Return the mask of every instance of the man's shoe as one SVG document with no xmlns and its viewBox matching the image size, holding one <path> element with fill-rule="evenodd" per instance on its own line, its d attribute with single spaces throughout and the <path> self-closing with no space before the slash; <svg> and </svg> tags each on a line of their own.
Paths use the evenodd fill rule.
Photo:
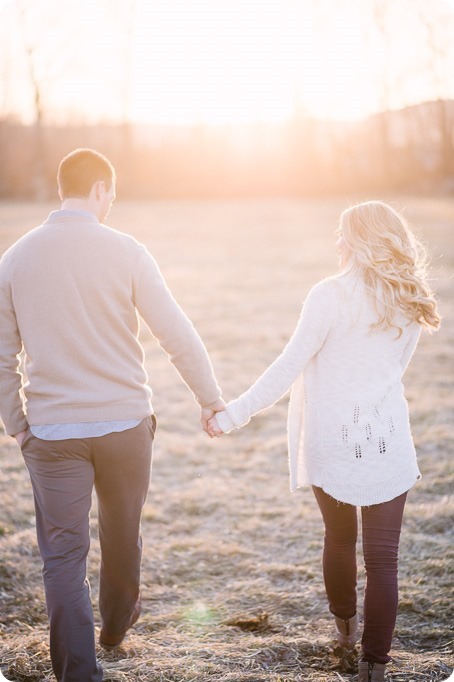
<svg viewBox="0 0 454 682">
<path fill-rule="evenodd" d="M 349 619 L 344 619 L 334 616 L 336 628 L 336 637 L 340 646 L 347 649 L 354 649 L 356 643 L 358 639 L 358 617 L 357 614 Z"/>
<path fill-rule="evenodd" d="M 134 608 L 134 610 L 126 630 L 121 633 L 115 634 L 109 633 L 102 628 L 101 629 L 99 640 L 99 644 L 104 648 L 109 650 L 118 647 L 123 641 L 125 637 L 128 630 L 135 624 L 139 617 L 141 612 L 141 600 L 140 595 Z"/>
</svg>

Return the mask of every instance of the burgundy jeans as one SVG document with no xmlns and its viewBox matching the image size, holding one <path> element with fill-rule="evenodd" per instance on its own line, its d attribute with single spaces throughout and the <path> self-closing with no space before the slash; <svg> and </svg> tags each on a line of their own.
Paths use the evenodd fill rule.
<svg viewBox="0 0 454 682">
<path fill-rule="evenodd" d="M 396 620 L 398 601 L 398 550 L 403 514 L 407 492 L 388 502 L 361 507 L 362 527 L 362 538 L 366 575 L 364 603 L 364 627 L 362 639 L 362 660 L 372 663 L 387 663 L 390 659 L 389 653 Z M 357 507 L 339 502 L 314 485 L 313 490 L 322 514 L 325 527 L 323 558 L 323 574 L 330 610 L 336 616 L 347 619 L 356 614 L 356 586 L 357 578 L 356 555 L 357 529 Z"/>
</svg>

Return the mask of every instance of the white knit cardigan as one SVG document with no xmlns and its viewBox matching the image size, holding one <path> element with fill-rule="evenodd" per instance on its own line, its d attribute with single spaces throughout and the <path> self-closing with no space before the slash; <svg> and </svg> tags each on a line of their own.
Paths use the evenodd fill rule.
<svg viewBox="0 0 454 682">
<path fill-rule="evenodd" d="M 291 389 L 288 417 L 288 442 L 291 491 L 308 484 L 318 486 L 339 501 L 362 506 L 388 501 L 408 490 L 420 476 L 409 423 L 408 407 L 404 395 L 402 377 L 418 341 L 421 327 L 398 313 L 394 321 L 403 328 L 401 335 L 392 327 L 385 331 L 371 329 L 371 325 L 378 320 L 373 297 L 367 292 L 360 274 L 351 271 L 323 280 L 312 288 L 304 304 L 298 324 L 284 351 L 266 370 L 250 389 L 216 415 L 220 427 L 226 433 L 247 423 L 253 415 L 274 404 Z"/>
</svg>

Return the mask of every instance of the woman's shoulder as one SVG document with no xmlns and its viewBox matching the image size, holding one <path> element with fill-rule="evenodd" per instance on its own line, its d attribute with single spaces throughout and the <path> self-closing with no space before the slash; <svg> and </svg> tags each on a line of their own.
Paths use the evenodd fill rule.
<svg viewBox="0 0 454 682">
<path fill-rule="evenodd" d="M 325 297 L 330 299 L 334 299 L 343 294 L 346 289 L 351 285 L 349 279 L 345 273 L 339 273 L 328 277 L 327 277 L 317 282 L 310 290 L 309 295 L 316 297 Z"/>
</svg>

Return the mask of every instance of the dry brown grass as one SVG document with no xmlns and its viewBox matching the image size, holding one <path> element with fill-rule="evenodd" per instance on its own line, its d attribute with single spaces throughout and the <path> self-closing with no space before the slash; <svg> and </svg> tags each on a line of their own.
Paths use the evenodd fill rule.
<svg viewBox="0 0 454 682">
<path fill-rule="evenodd" d="M 289 494 L 285 448 L 285 401 L 255 419 L 249 426 L 228 438 L 211 441 L 199 431 L 197 407 L 149 333 L 142 331 L 158 420 L 152 483 L 144 514 L 143 615 L 118 652 L 100 653 L 107 681 L 192 682 L 318 682 L 355 679 L 357 653 L 347 656 L 333 646 L 331 621 L 325 602 L 320 566 L 322 527 L 310 490 Z M 248 386 L 281 349 L 298 318 L 300 305 L 312 283 L 334 271 L 336 264 L 332 233 L 344 200 L 291 201 L 176 203 L 117 203 L 108 222 L 134 234 L 153 251 L 174 293 L 196 325 L 208 347 L 226 398 L 231 399 Z M 407 374 L 407 392 L 423 478 L 409 495 L 401 546 L 400 576 L 401 599 L 389 677 L 394 682 L 446 681 L 452 669 L 452 503 L 451 494 L 454 433 L 453 359 L 454 323 L 452 318 L 454 257 L 454 200 L 399 198 L 396 203 L 408 206 L 407 211 L 435 250 L 438 290 L 445 319 L 442 331 L 432 338 L 424 337 Z M 34 527 L 31 489 L 19 450 L 8 437 L 0 435 L 0 595 L 1 623 L 0 668 L 7 679 L 17 682 L 53 681 L 49 662 L 46 619 Z M 0 251 L 42 218 L 50 207 L 0 203 Z M 94 504 L 90 574 L 96 616 L 98 545 Z M 365 577 L 360 569 L 360 592 Z"/>
</svg>

